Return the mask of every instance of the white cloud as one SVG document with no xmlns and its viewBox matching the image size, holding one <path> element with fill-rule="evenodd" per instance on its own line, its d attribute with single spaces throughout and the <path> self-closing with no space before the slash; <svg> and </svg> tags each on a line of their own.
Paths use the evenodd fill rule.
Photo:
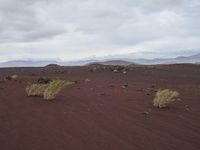
<svg viewBox="0 0 200 150">
<path fill-rule="evenodd" d="M 200 30 L 199 29 L 200 22 L 198 18 L 200 17 L 200 2 L 197 0 L 191 0 L 189 1 L 183 0 L 103 0 L 99 1 L 95 0 L 75 0 L 71 1 L 61 0 L 56 1 L 50 0 L 0 0 L 0 61 L 14 59 L 35 58 L 57 58 L 69 60 L 92 56 L 101 56 L 105 55 L 127 53 L 131 52 L 140 53 L 144 51 L 153 52 L 159 52 L 161 56 L 165 57 L 165 51 L 170 51 L 171 56 L 177 55 L 177 50 L 182 50 L 184 54 L 186 49 L 199 49 Z"/>
</svg>

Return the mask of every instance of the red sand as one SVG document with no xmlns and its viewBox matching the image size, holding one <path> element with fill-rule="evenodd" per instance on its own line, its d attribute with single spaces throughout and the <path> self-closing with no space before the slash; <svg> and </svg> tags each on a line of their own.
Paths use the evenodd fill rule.
<svg viewBox="0 0 200 150">
<path fill-rule="evenodd" d="M 200 66 L 190 65 L 165 65 L 167 66 L 147 67 L 135 67 L 127 71 L 127 74 L 119 73 L 114 73 L 109 70 L 101 70 L 89 71 L 88 67 L 68 67 L 46 68 L 16 68 L 0 69 L 0 76 L 15 74 L 19 75 L 19 79 L 15 81 L 0 81 L 0 149 L 3 150 L 143 150 L 200 150 Z M 46 101 L 38 97 L 26 97 L 25 88 L 28 82 L 35 82 L 39 76 L 45 76 L 70 80 L 79 82 L 78 83 L 63 90 L 54 101 Z M 152 107 L 152 102 L 157 88 L 168 88 L 179 91 L 181 95 L 181 100 L 174 102 L 168 109 L 157 109 Z M 123 84 L 128 84 L 128 88 L 122 88 Z M 84 82 L 87 77 L 91 82 Z"/>
</svg>

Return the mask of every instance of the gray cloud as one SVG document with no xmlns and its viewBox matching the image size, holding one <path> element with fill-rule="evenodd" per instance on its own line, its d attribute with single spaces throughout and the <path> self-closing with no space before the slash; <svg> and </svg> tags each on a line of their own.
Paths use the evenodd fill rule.
<svg viewBox="0 0 200 150">
<path fill-rule="evenodd" d="M 100 56 L 133 52 L 138 54 L 144 51 L 159 53 L 165 55 L 165 51 L 170 51 L 171 55 L 177 56 L 176 49 L 200 49 L 200 32 L 199 28 L 200 22 L 198 18 L 200 17 L 200 4 L 199 0 L 191 0 L 189 1 L 183 0 L 103 0 L 99 1 L 95 0 L 75 0 L 71 1 L 61 0 L 56 1 L 52 0 L 0 0 L 0 61 L 8 59 L 18 59 L 26 57 L 31 57 L 70 59 L 86 57 L 94 55 Z"/>
<path fill-rule="evenodd" d="M 0 18 L 1 22 L 0 27 L 1 34 L 0 37 L 0 42 L 11 42 L 9 43 L 16 42 L 20 42 L 29 41 L 29 42 L 38 40 L 51 38 L 64 32 L 65 32 L 65 28 L 61 24 L 52 22 L 48 20 L 44 20 L 47 18 L 41 18 L 39 10 L 37 6 L 42 5 L 42 3 L 38 3 L 37 1 L 19 0 L 1 0 L 0 11 Z"/>
</svg>

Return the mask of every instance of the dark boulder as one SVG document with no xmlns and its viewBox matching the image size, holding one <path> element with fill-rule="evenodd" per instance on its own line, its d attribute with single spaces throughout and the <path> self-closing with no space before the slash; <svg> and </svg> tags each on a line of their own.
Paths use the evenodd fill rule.
<svg viewBox="0 0 200 150">
<path fill-rule="evenodd" d="M 5 79 L 8 80 L 12 80 L 11 76 L 6 76 Z"/>
<path fill-rule="evenodd" d="M 53 80 L 47 77 L 40 77 L 37 81 L 38 83 L 43 84 L 47 84 L 51 82 Z"/>
</svg>

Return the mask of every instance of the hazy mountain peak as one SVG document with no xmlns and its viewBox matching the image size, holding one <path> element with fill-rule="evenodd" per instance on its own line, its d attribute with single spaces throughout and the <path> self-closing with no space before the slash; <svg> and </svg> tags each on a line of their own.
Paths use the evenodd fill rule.
<svg viewBox="0 0 200 150">
<path fill-rule="evenodd" d="M 49 64 L 55 64 L 69 66 L 75 66 L 84 65 L 92 63 L 99 63 L 107 65 L 128 65 L 132 63 L 143 64 L 167 64 L 186 63 L 200 63 L 200 53 L 195 55 L 194 55 L 186 57 L 187 56 L 180 56 L 175 58 L 171 58 L 163 59 L 164 58 L 146 59 L 143 58 L 139 59 L 135 59 L 125 58 L 124 55 L 120 56 L 121 55 L 116 55 L 118 56 L 114 58 L 116 59 L 109 59 L 108 57 L 104 57 L 107 59 L 105 59 L 101 57 L 100 59 L 96 58 L 95 60 L 93 59 L 86 59 L 75 61 L 71 61 L 65 62 L 49 60 L 42 61 L 24 60 L 17 60 L 0 63 L 0 67 L 17 67 L 24 66 L 22 67 L 33 66 L 45 66 Z"/>
</svg>

